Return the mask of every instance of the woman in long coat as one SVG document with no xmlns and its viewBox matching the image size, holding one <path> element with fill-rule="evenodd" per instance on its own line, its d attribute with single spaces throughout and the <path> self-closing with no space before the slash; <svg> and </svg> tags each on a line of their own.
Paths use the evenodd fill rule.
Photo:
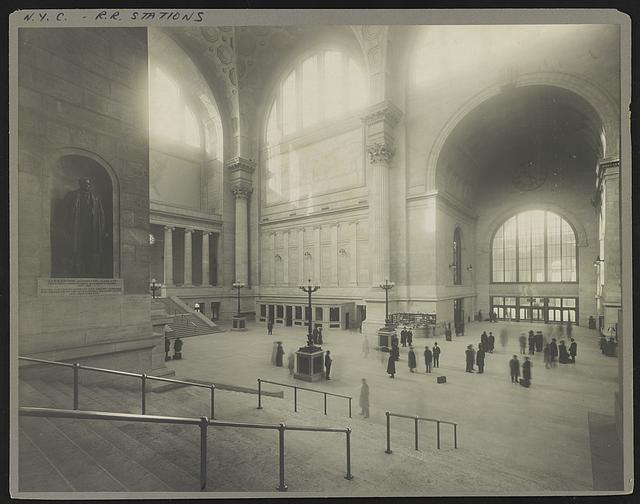
<svg viewBox="0 0 640 504">
<path fill-rule="evenodd" d="M 283 357 L 285 352 L 280 341 L 277 344 L 276 357 L 276 366 L 281 367 L 283 366 Z"/>
<path fill-rule="evenodd" d="M 529 359 L 529 357 L 525 357 L 525 360 L 522 365 L 522 374 L 523 378 L 526 382 L 530 382 L 531 378 L 531 362 Z"/>
<path fill-rule="evenodd" d="M 416 369 L 416 357 L 412 346 L 410 349 L 408 355 L 408 365 L 411 373 L 412 372 L 413 374 L 415 367 Z"/>
<path fill-rule="evenodd" d="M 466 358 L 466 372 L 473 372 L 474 358 L 474 351 L 472 345 L 468 345 L 466 352 L 465 350 Z"/>
<path fill-rule="evenodd" d="M 394 376 L 396 372 L 395 363 L 395 359 L 393 353 L 390 353 L 387 365 L 387 372 L 390 376 L 390 378 L 394 378 Z"/>
<path fill-rule="evenodd" d="M 359 401 L 359 405 L 362 411 L 361 413 L 365 418 L 369 418 L 369 387 L 367 383 L 365 378 L 362 378 L 362 384 L 361 388 Z"/>
</svg>

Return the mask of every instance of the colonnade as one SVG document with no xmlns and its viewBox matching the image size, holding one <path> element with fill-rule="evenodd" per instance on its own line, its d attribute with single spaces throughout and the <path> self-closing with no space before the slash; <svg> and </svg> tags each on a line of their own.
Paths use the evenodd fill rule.
<svg viewBox="0 0 640 504">
<path fill-rule="evenodd" d="M 194 228 L 189 228 L 173 226 L 164 226 L 164 285 L 174 285 L 174 249 L 173 242 L 174 232 L 180 232 L 180 229 L 184 234 L 183 268 L 184 276 L 182 284 L 185 286 L 193 285 L 193 272 L 194 268 L 193 259 L 193 233 L 201 234 L 201 246 L 202 250 L 201 257 L 201 284 L 206 286 L 211 285 L 210 244 L 212 240 L 212 235 L 219 234 L 208 230 L 198 230 Z"/>
</svg>

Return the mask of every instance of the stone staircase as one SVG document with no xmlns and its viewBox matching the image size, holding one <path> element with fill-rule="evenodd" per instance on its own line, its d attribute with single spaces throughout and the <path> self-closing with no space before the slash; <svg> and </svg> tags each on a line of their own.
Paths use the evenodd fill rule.
<svg viewBox="0 0 640 504">
<path fill-rule="evenodd" d="M 153 299 L 151 305 L 152 322 L 154 326 L 162 327 L 166 324 L 174 331 L 170 335 L 171 338 L 184 338 L 194 336 L 205 335 L 220 332 L 222 331 L 214 322 L 207 320 L 203 320 L 203 317 L 187 309 L 181 304 L 170 297 Z"/>
<path fill-rule="evenodd" d="M 230 421 L 342 427 L 352 426 L 352 481 L 345 480 L 345 434 L 286 431 L 286 479 L 290 492 L 308 492 L 325 495 L 436 495 L 448 493 L 506 494 L 516 492 L 539 492 L 543 481 L 545 490 L 570 490 L 561 475 L 537 474 L 516 460 L 505 463 L 464 448 L 464 437 L 474 434 L 459 430 L 459 449 L 454 450 L 448 435 L 442 434 L 442 450 L 435 450 L 433 435 L 424 430 L 419 451 L 413 450 L 413 422 L 395 426 L 392 435 L 392 455 L 385 454 L 385 427 L 358 417 L 351 419 L 341 415 L 323 415 L 321 411 L 308 408 L 294 414 L 289 403 L 274 397 L 263 398 L 264 409 L 256 410 L 256 395 L 220 390 L 216 392 L 216 419 Z M 199 428 L 192 426 L 87 420 L 53 419 L 20 417 L 19 488 L 25 492 L 81 491 L 176 492 L 199 491 Z M 278 481 L 278 436 L 276 431 L 218 427 L 209 429 L 207 492 L 274 492 Z M 208 414 L 209 398 L 206 391 L 188 387 L 147 395 L 147 414 L 197 417 Z M 139 394 L 108 386 L 81 386 L 79 406 L 83 410 L 140 413 Z M 72 384 L 53 381 L 32 380 L 20 382 L 20 405 L 68 409 L 72 403 Z"/>
</svg>

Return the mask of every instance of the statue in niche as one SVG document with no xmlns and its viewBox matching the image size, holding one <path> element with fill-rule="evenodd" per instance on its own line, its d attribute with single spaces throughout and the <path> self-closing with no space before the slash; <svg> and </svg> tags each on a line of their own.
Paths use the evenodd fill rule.
<svg viewBox="0 0 640 504">
<path fill-rule="evenodd" d="M 105 246 L 108 240 L 108 235 L 105 230 L 105 216 L 103 206 L 99 195 L 94 192 L 92 178 L 80 178 L 79 183 L 79 189 L 71 191 L 66 195 L 62 203 L 66 239 L 71 261 L 69 274 L 73 277 L 99 277 L 103 275 L 103 265 L 105 253 Z"/>
</svg>

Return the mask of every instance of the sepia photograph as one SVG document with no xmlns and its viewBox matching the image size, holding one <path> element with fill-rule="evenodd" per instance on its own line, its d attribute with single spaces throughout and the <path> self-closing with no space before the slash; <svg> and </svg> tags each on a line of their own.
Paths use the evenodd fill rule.
<svg viewBox="0 0 640 504">
<path fill-rule="evenodd" d="M 631 21 L 617 10 L 314 11 L 186 10 L 19 10 L 10 15 L 10 478 L 12 497 L 55 499 L 608 495 L 633 492 L 633 365 L 631 217 Z"/>
</svg>

